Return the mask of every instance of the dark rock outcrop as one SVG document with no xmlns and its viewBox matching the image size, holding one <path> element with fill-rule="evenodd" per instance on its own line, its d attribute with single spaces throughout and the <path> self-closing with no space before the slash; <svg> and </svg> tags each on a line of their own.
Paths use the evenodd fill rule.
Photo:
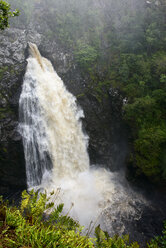
<svg viewBox="0 0 166 248">
<path fill-rule="evenodd" d="M 12 193 L 26 188 L 26 183 L 25 166 L 24 155 L 21 137 L 18 131 L 18 112 L 19 98 L 21 91 L 21 87 L 26 66 L 27 49 L 27 40 L 31 39 L 34 43 L 35 41 L 38 45 L 40 41 L 40 35 L 32 32 L 27 33 L 25 30 L 14 29 L 10 29 L 1 33 L 0 36 L 0 179 L 0 193 L 6 196 Z"/>
</svg>

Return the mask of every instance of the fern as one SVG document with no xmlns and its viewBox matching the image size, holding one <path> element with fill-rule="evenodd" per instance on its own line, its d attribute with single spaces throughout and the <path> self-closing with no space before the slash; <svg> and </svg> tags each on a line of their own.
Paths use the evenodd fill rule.
<svg viewBox="0 0 166 248">
<path fill-rule="evenodd" d="M 55 204 L 50 201 L 52 196 L 56 195 L 57 193 L 51 192 L 49 196 L 45 193 L 34 192 L 33 190 L 29 192 L 24 191 L 22 194 L 22 200 L 20 208 L 12 207 L 6 207 L 0 197 L 0 202 L 2 206 L 5 206 L 5 219 L 2 224 L 3 231 L 0 234 L 0 247 L 11 248 L 29 247 L 36 248 L 52 248 L 56 247 L 61 248 L 130 248 L 140 248 L 137 242 L 130 244 L 129 241 L 129 236 L 120 237 L 118 236 L 110 237 L 107 232 L 101 230 L 100 226 L 97 226 L 95 230 L 95 238 L 91 238 L 90 239 L 88 235 L 84 236 L 80 234 L 82 234 L 83 227 L 80 226 L 78 222 L 74 220 L 68 215 L 70 211 L 65 215 L 62 214 L 64 205 L 60 204 L 55 208 Z M 160 243 L 164 243 L 164 238 L 160 239 Z M 151 244 L 150 248 L 158 248 Z M 49 215 L 48 210 L 51 211 Z"/>
</svg>

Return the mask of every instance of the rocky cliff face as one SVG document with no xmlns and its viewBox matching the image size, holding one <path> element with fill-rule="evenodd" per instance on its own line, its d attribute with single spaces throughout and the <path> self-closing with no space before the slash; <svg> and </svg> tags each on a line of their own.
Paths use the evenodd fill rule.
<svg viewBox="0 0 166 248">
<path fill-rule="evenodd" d="M 20 135 L 18 131 L 18 106 L 21 87 L 26 66 L 26 59 L 27 53 L 26 49 L 27 45 L 27 40 L 29 39 L 33 40 L 38 44 L 40 40 L 40 35 L 31 33 L 27 34 L 25 30 L 14 29 L 10 29 L 6 31 L 0 33 L 0 179 L 0 194 L 8 195 L 13 192 L 24 189 L 26 186 L 25 165 L 23 149 L 22 143 Z"/>
<path fill-rule="evenodd" d="M 28 56 L 27 42 L 29 41 L 37 44 L 42 55 L 51 60 L 57 72 L 62 78 L 68 89 L 77 97 L 79 105 L 83 108 L 85 115 L 83 122 L 85 131 L 90 136 L 89 149 L 91 163 L 98 163 L 110 168 L 113 170 L 118 169 L 124 164 L 124 160 L 127 152 L 127 140 L 125 136 L 124 127 L 121 121 L 121 116 L 120 111 L 123 100 L 118 93 L 112 90 L 108 93 L 108 97 L 100 102 L 89 92 L 86 89 L 88 85 L 88 78 L 82 76 L 74 61 L 71 51 L 67 51 L 55 41 L 51 41 L 46 37 L 33 29 L 20 29 L 12 28 L 0 33 L 0 179 L 0 194 L 8 194 L 13 191 L 21 190 L 26 187 L 25 163 L 24 158 L 22 142 L 18 129 L 18 112 L 19 98 L 26 66 L 26 59 Z"/>
</svg>

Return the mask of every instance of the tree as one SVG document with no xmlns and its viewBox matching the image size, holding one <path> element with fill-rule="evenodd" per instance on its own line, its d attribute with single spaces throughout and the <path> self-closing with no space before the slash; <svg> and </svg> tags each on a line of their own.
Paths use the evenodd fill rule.
<svg viewBox="0 0 166 248">
<path fill-rule="evenodd" d="M 0 0 L 0 29 L 3 30 L 8 27 L 9 27 L 9 18 L 11 17 L 18 16 L 19 14 L 19 10 L 16 9 L 15 11 L 11 11 L 11 7 L 10 4 L 6 3 L 8 2 L 2 1 Z"/>
</svg>

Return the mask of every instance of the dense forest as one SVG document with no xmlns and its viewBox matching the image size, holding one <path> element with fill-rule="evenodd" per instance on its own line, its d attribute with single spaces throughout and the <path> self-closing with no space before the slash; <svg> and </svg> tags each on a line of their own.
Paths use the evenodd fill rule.
<svg viewBox="0 0 166 248">
<path fill-rule="evenodd" d="M 63 45 L 65 49 L 72 51 L 76 64 L 80 69 L 83 75 L 88 75 L 89 81 L 88 86 L 82 94 L 86 94 L 87 91 L 91 92 L 101 104 L 104 98 L 108 97 L 109 88 L 114 88 L 122 94 L 124 101 L 122 116 L 128 125 L 130 130 L 130 154 L 127 161 L 129 169 L 132 173 L 132 177 L 136 177 L 140 175 L 145 175 L 150 181 L 162 184 L 166 182 L 166 109 L 165 111 L 166 97 L 166 5 L 165 0 L 160 0 L 140 1 L 134 0 L 116 1 L 91 1 L 93 0 L 79 1 L 74 0 L 64 1 L 32 1 L 24 2 L 17 0 L 12 0 L 12 4 L 13 8 L 19 8 L 21 13 L 20 18 L 14 20 L 12 25 L 17 26 L 30 26 L 32 21 L 35 21 L 38 31 L 45 30 L 45 36 L 51 40 L 55 39 Z"/>
</svg>

